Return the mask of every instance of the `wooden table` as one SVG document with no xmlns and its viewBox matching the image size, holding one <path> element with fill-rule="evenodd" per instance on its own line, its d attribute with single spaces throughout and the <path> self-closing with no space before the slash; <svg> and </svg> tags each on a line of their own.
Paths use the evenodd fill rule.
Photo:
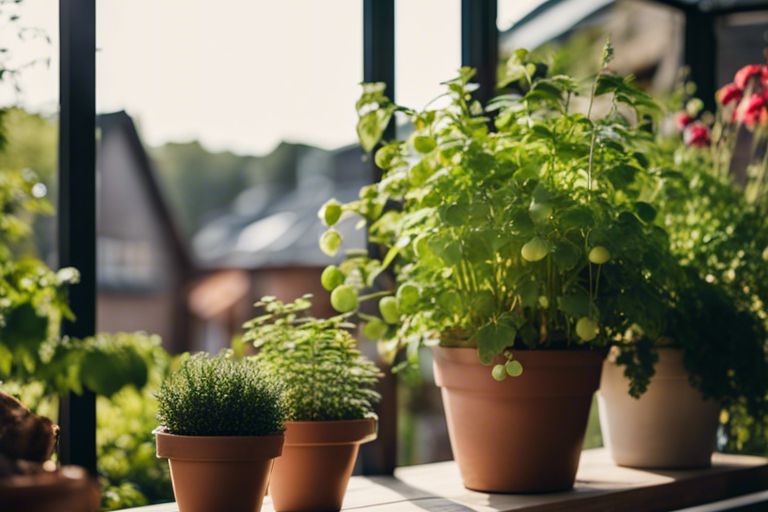
<svg viewBox="0 0 768 512">
<path fill-rule="evenodd" d="M 542 495 L 508 495 L 480 493 L 467 490 L 462 486 L 457 466 L 452 462 L 447 462 L 399 468 L 394 477 L 353 477 L 348 488 L 344 510 L 387 512 L 403 511 L 439 512 L 492 511 L 568 511 L 572 512 L 593 511 L 648 512 L 673 510 L 713 502 L 768 489 L 768 458 L 715 454 L 712 468 L 705 470 L 667 471 L 638 470 L 614 466 L 604 448 L 584 451 L 575 488 L 568 492 Z M 174 503 L 131 509 L 130 512 L 178 512 Z M 262 511 L 272 512 L 273 508 L 267 497 Z"/>
</svg>

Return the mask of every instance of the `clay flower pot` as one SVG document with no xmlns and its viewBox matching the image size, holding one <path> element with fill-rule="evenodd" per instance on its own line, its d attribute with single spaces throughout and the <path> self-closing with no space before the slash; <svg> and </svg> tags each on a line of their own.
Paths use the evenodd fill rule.
<svg viewBox="0 0 768 512">
<path fill-rule="evenodd" d="M 700 392 L 690 385 L 688 371 L 684 368 L 682 351 L 675 349 L 659 349 L 659 359 L 647 392 L 638 399 L 632 398 L 628 393 L 629 383 L 623 373 L 624 369 L 609 360 L 604 362 L 601 385 L 598 395 L 600 422 L 604 443 L 608 448 L 615 463 L 624 466 L 643 468 L 693 468 L 710 466 L 714 448 L 720 408 L 716 402 L 704 400 Z"/>
<path fill-rule="evenodd" d="M 329 421 L 289 421 L 285 423 L 285 444 L 282 456 L 276 460 L 272 473 L 269 490 L 275 510 L 279 512 L 326 511 L 335 511 L 340 510 L 348 483 L 353 470 L 360 444 L 375 440 L 377 425 L 376 419 L 357 420 Z"/>
<path fill-rule="evenodd" d="M 100 507 L 99 491 L 96 481 L 83 468 L 75 466 L 65 466 L 55 471 L 46 471 L 34 474 L 12 476 L 5 478 L 0 478 L 0 509 L 4 511 L 45 512 L 97 512 Z"/>
<path fill-rule="evenodd" d="M 598 387 L 604 352 L 589 351 L 517 350 L 515 356 L 524 366 L 524 374 L 498 382 L 491 377 L 491 368 L 481 364 L 475 349 L 435 347 L 434 360 L 436 382 L 441 389 L 451 444 L 465 486 L 473 490 L 504 493 L 535 493 L 567 490 L 573 486 L 580 456 L 593 394 Z"/>
<path fill-rule="evenodd" d="M 268 483 L 269 475 L 274 459 L 281 454 L 284 436 L 280 435 L 246 437 L 204 436 L 182 436 L 156 431 L 157 457 L 168 458 L 175 497 L 180 512 L 209 512 L 215 510 L 234 512 L 259 512 Z"/>
</svg>

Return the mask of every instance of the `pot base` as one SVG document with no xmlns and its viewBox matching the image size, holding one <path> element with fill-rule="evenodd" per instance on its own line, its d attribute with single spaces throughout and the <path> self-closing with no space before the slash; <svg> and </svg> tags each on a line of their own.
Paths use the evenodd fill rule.
<svg viewBox="0 0 768 512">
<path fill-rule="evenodd" d="M 601 386 L 598 395 L 600 422 L 604 442 L 616 464 L 627 467 L 649 469 L 696 469 L 709 467 L 714 448 L 720 408 L 718 403 L 704 400 L 699 391 L 690 385 L 682 360 L 682 351 L 673 349 L 660 349 L 655 373 L 646 392 L 638 400 L 629 396 L 629 382 L 623 374 L 623 368 L 610 361 L 604 362 Z"/>
<path fill-rule="evenodd" d="M 572 488 L 579 460 L 593 393 L 598 387 L 603 353 L 583 351 L 517 351 L 515 355 L 525 368 L 522 376 L 498 382 L 491 377 L 489 367 L 481 364 L 475 349 L 438 347 L 434 350 L 436 382 L 441 388 L 452 448 L 466 488 L 483 492 L 531 494 L 564 491 Z"/>
<path fill-rule="evenodd" d="M 323 512 L 337 511 L 341 509 L 346 489 L 354 467 L 360 444 L 373 440 L 376 436 L 376 420 L 372 419 L 359 420 L 286 422 L 286 440 L 282 456 L 276 460 L 272 473 L 269 490 L 275 510 L 279 512 Z"/>
</svg>

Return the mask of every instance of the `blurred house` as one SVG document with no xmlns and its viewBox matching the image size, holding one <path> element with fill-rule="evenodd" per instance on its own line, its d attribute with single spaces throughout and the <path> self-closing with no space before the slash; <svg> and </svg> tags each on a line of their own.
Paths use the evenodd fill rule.
<svg viewBox="0 0 768 512">
<path fill-rule="evenodd" d="M 283 300 L 289 300 L 307 293 L 315 295 L 315 314 L 322 317 L 333 314 L 326 291 L 320 286 L 320 275 L 324 267 L 335 261 L 320 251 L 318 241 L 325 228 L 317 215 L 318 210 L 330 197 L 346 203 L 357 198 L 360 187 L 370 182 L 370 173 L 362 161 L 362 154 L 358 146 L 348 146 L 335 151 L 327 151 L 315 148 L 302 152 L 294 168 L 283 171 L 293 175 L 295 185 L 287 189 L 276 186 L 260 186 L 244 190 L 235 201 L 230 212 L 210 221 L 194 236 L 192 244 L 204 275 L 195 283 L 190 294 L 190 307 L 195 316 L 197 337 L 194 341 L 195 348 L 215 350 L 228 345 L 231 337 L 240 331 L 241 323 L 253 315 L 252 303 L 261 296 L 273 295 Z M 364 231 L 355 228 L 356 219 L 342 219 L 337 228 L 344 238 L 345 247 L 365 247 Z M 237 295 L 217 292 L 224 288 L 235 288 Z"/>
<path fill-rule="evenodd" d="M 175 351 L 185 350 L 189 333 L 189 313 L 186 294 L 187 284 L 193 274 L 192 258 L 158 185 L 153 168 L 131 119 L 124 111 L 98 116 L 100 134 L 97 162 L 98 179 L 97 200 L 98 217 L 97 234 L 97 274 L 98 284 L 97 327 L 99 331 L 129 331 L 140 330 L 158 334 L 163 338 L 168 349 Z"/>
<path fill-rule="evenodd" d="M 581 78 L 596 71 L 601 47 L 609 34 L 615 50 L 615 59 L 611 67 L 621 74 L 633 74 L 649 89 L 658 93 L 671 91 L 679 82 L 679 70 L 683 63 L 684 17 L 679 10 L 651 0 L 545 0 L 499 36 L 500 54 L 502 59 L 510 55 L 513 50 L 520 47 L 529 49 L 550 48 L 563 51 L 559 69 Z M 763 61 L 763 50 L 768 42 L 768 11 L 739 13 L 719 17 L 716 21 L 717 52 L 716 67 L 718 84 L 722 85 L 730 81 L 735 71 L 744 65 Z M 728 2 L 714 0 L 713 4 L 728 4 Z"/>
</svg>

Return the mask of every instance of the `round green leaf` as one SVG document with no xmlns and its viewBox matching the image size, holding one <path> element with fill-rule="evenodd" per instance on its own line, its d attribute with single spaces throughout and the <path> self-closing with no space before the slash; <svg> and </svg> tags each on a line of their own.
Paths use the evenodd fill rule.
<svg viewBox="0 0 768 512">
<path fill-rule="evenodd" d="M 541 260 L 549 254 L 551 247 L 549 242 L 538 237 L 534 237 L 522 247 L 521 252 L 523 259 L 530 262 L 536 262 Z"/>
<path fill-rule="evenodd" d="M 328 265 L 323 271 L 321 275 L 321 284 L 325 290 L 330 291 L 343 284 L 346 278 L 339 268 L 334 265 Z"/>
<path fill-rule="evenodd" d="M 326 226 L 332 226 L 336 224 L 340 218 L 342 213 L 342 207 L 340 203 L 334 199 L 329 199 L 321 208 L 319 212 L 319 216 Z"/>
<path fill-rule="evenodd" d="M 383 298 L 379 301 L 379 308 L 382 318 L 389 324 L 398 324 L 400 317 L 400 312 L 397 300 L 395 297 L 388 296 Z"/>
<path fill-rule="evenodd" d="M 523 372 L 523 366 L 519 361 L 515 360 L 510 360 L 505 364 L 505 368 L 506 374 L 512 377 L 519 377 Z"/>
<path fill-rule="evenodd" d="M 333 230 L 328 230 L 323 233 L 321 237 L 319 242 L 321 250 L 328 256 L 335 256 L 342 242 L 341 234 L 337 231 Z"/>
<path fill-rule="evenodd" d="M 493 368 L 491 373 L 493 378 L 497 381 L 502 381 L 506 379 L 507 375 L 505 368 L 505 366 L 501 364 L 496 364 Z"/>
<path fill-rule="evenodd" d="M 358 296 L 354 287 L 350 285 L 341 285 L 334 289 L 331 294 L 331 304 L 335 310 L 341 313 L 345 313 L 356 310 L 358 307 Z"/>
</svg>

